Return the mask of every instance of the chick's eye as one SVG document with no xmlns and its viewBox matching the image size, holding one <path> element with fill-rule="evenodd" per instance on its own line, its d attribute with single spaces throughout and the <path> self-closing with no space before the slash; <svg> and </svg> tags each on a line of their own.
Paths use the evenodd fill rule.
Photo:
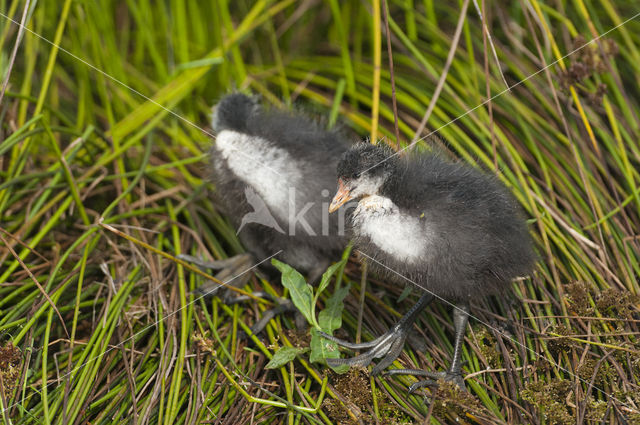
<svg viewBox="0 0 640 425">
<path fill-rule="evenodd" d="M 361 174 L 360 172 L 357 172 L 355 173 L 351 176 L 355 179 L 359 178 Z"/>
</svg>

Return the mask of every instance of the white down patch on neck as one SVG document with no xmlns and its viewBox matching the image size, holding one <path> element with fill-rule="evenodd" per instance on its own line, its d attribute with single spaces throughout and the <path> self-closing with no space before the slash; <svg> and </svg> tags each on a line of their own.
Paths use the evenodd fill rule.
<svg viewBox="0 0 640 425">
<path fill-rule="evenodd" d="M 229 130 L 225 130 L 217 134 L 215 148 L 219 154 L 225 161 L 230 170 L 240 179 L 255 190 L 262 198 L 272 212 L 285 221 L 289 219 L 289 207 L 290 191 L 295 191 L 302 180 L 302 173 L 297 163 L 286 150 L 275 146 L 266 139 Z"/>
<path fill-rule="evenodd" d="M 397 261 L 412 263 L 426 260 L 427 249 L 435 234 L 429 229 L 425 218 L 414 217 L 407 214 L 403 214 L 397 206 L 388 198 L 377 195 L 373 195 L 364 198 L 359 202 L 353 216 L 354 232 L 360 237 L 365 236 L 369 238 L 371 242 L 387 254 L 391 256 Z"/>
</svg>

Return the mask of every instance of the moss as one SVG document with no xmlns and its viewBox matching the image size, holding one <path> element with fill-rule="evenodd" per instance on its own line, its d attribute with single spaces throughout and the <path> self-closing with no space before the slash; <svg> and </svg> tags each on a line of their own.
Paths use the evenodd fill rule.
<svg viewBox="0 0 640 425">
<path fill-rule="evenodd" d="M 609 335 L 600 338 L 603 343 L 622 348 L 623 349 L 618 349 L 612 350 L 612 356 L 615 360 L 615 361 L 628 367 L 627 372 L 630 376 L 640 376 L 640 362 L 637 356 L 626 351 L 625 349 L 638 351 L 640 348 L 640 344 L 636 339 L 635 343 L 628 340 L 623 336 Z"/>
<path fill-rule="evenodd" d="M 339 375 L 331 372 L 330 379 L 336 391 L 360 409 L 362 413 L 358 418 L 363 424 L 367 425 L 379 423 L 387 425 L 408 425 L 413 423 L 412 419 L 399 409 L 389 400 L 387 395 L 376 389 L 376 399 L 378 404 L 379 420 L 377 421 L 369 412 L 373 412 L 373 399 L 369 375 L 365 369 L 351 369 L 347 374 Z M 346 407 L 336 400 L 326 399 L 323 403 L 323 408 L 331 420 L 340 425 L 352 425 L 358 423 L 349 414 Z"/>
<path fill-rule="evenodd" d="M 604 362 L 599 365 L 594 382 L 595 387 L 600 387 L 604 386 L 606 382 L 616 377 L 616 372 L 608 363 Z M 598 360 L 594 358 L 587 358 L 579 365 L 576 371 L 577 375 L 586 382 L 591 382 Z"/>
<path fill-rule="evenodd" d="M 599 400 L 589 399 L 587 406 L 587 411 L 585 417 L 586 420 L 596 422 L 598 423 L 604 420 L 607 412 L 607 407 L 608 403 L 603 400 Z"/>
<path fill-rule="evenodd" d="M 488 365 L 492 368 L 500 368 L 502 356 L 497 347 L 497 342 L 494 336 L 484 327 L 481 328 L 474 329 L 474 332 L 479 349 L 483 356 L 487 361 Z"/>
<path fill-rule="evenodd" d="M 19 348 L 15 347 L 10 341 L 4 347 L 0 347 L 0 376 L 2 379 L 3 389 L 5 394 L 11 394 L 13 390 L 18 384 L 22 360 L 22 354 Z"/>
<path fill-rule="evenodd" d="M 633 319 L 633 315 L 638 311 L 636 306 L 640 301 L 640 296 L 638 296 L 626 291 L 621 291 L 611 288 L 603 291 L 597 295 L 595 301 L 597 309 L 603 316 L 612 318 Z M 620 326 L 624 325 L 623 323 L 618 325 Z"/>
<path fill-rule="evenodd" d="M 410 425 L 414 423 L 412 419 L 402 411 L 398 409 L 396 405 L 389 400 L 386 394 L 382 393 L 379 389 L 376 389 L 376 398 L 378 402 L 379 419 L 381 424 L 390 425 Z"/>
<path fill-rule="evenodd" d="M 352 368 L 348 373 L 341 375 L 336 374 L 332 372 L 330 376 L 331 383 L 337 392 L 360 409 L 363 413 L 358 419 L 366 425 L 375 424 L 375 420 L 371 415 L 366 413 L 373 410 L 372 405 L 372 392 L 368 375 L 365 369 L 358 369 Z M 340 425 L 351 425 L 357 423 L 349 414 L 346 407 L 336 400 L 325 399 L 323 406 L 331 419 Z"/>
<path fill-rule="evenodd" d="M 630 361 L 631 365 L 632 375 L 635 376 L 640 376 L 640 357 L 633 357 Z"/>
<path fill-rule="evenodd" d="M 347 410 L 339 401 L 331 399 L 325 399 L 322 404 L 323 411 L 327 414 L 331 421 L 339 425 L 354 425 L 358 423 L 349 415 Z"/>
<path fill-rule="evenodd" d="M 394 405 L 389 403 L 383 403 L 379 408 L 380 422 L 387 425 L 410 425 L 414 423 L 413 420 L 400 410 Z"/>
<path fill-rule="evenodd" d="M 547 347 L 549 351 L 553 357 L 557 357 L 560 353 L 569 350 L 572 346 L 572 342 L 569 338 L 555 337 L 551 337 L 547 342 Z M 572 330 L 561 324 L 550 327 L 548 332 L 562 336 L 572 335 Z"/>
<path fill-rule="evenodd" d="M 620 400 L 632 400 L 633 404 L 637 406 L 640 402 L 640 390 L 634 391 L 620 391 L 613 395 Z M 636 411 L 631 412 L 627 411 L 626 423 L 630 425 L 640 425 L 640 412 Z"/>
<path fill-rule="evenodd" d="M 433 412 L 436 417 L 453 417 L 466 418 L 468 413 L 474 413 L 481 412 L 485 410 L 479 400 L 453 382 L 439 380 L 438 385 L 434 390 L 432 395 L 434 406 Z"/>
<path fill-rule="evenodd" d="M 311 337 L 310 333 L 305 330 L 301 331 L 296 329 L 287 329 L 285 331 L 287 338 L 291 343 L 294 347 L 301 348 L 305 348 L 310 346 Z"/>
<path fill-rule="evenodd" d="M 537 406 L 546 423 L 561 425 L 576 424 L 576 411 L 568 405 L 567 400 L 572 401 L 576 399 L 573 390 L 573 384 L 568 380 L 553 380 L 549 382 L 540 381 L 525 383 L 525 389 L 521 391 L 520 395 L 523 400 Z M 611 417 L 612 413 L 607 401 L 590 397 L 586 400 L 585 423 L 601 423 Z M 640 399 L 640 392 L 637 392 L 638 399 L 634 399 L 634 392 L 613 391 L 610 395 L 619 400 L 633 400 L 636 404 Z M 634 420 L 632 414 L 626 418 L 628 424 L 639 424 L 640 415 Z M 615 372 L 605 369 L 604 375 L 614 377 Z M 580 376 L 590 380 L 592 376 Z"/>
<path fill-rule="evenodd" d="M 530 382 L 525 385 L 525 389 L 520 393 L 523 400 L 537 406 L 541 411 L 548 423 L 560 425 L 566 425 L 575 423 L 575 412 L 569 410 L 565 400 L 571 388 L 571 383 L 567 380 L 556 380 L 548 382 L 540 381 Z"/>
<path fill-rule="evenodd" d="M 594 312 L 590 301 L 595 294 L 595 290 L 594 286 L 585 282 L 577 281 L 565 286 L 566 298 L 569 305 L 569 310 L 574 314 L 578 316 L 591 316 Z"/>
<path fill-rule="evenodd" d="M 372 405 L 372 392 L 370 386 L 370 379 L 365 369 L 352 368 L 347 374 L 341 375 L 336 375 L 334 379 L 334 386 L 338 392 L 347 398 L 357 406 L 363 410 L 366 410 L 366 407 Z"/>
<path fill-rule="evenodd" d="M 627 423 L 630 425 L 640 425 L 640 413 L 631 413 L 627 419 Z"/>
</svg>

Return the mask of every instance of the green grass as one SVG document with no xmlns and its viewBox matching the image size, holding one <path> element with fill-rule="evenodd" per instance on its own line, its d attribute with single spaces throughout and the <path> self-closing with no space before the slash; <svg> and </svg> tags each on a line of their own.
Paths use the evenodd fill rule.
<svg viewBox="0 0 640 425">
<path fill-rule="evenodd" d="M 357 1 L 142 1 L 32 2 L 0 111 L 0 405 L 2 423 L 142 423 L 292 424 L 387 423 L 610 423 L 640 423 L 640 18 L 631 19 L 640 9 L 626 1 L 485 2 L 486 38 L 475 3 L 469 2 L 457 45 L 452 44 L 463 2 L 388 0 L 401 145 L 430 134 L 417 148 L 440 146 L 455 156 L 499 175 L 514 193 L 528 215 L 540 260 L 533 275 L 513 283 L 515 297 L 484 300 L 474 306 L 464 352 L 468 394 L 440 388 L 427 403 L 422 395 L 407 395 L 411 377 L 369 378 L 357 371 L 340 377 L 303 354 L 279 369 L 264 369 L 279 346 L 308 346 L 308 335 L 297 335 L 290 316 L 272 319 L 263 338 L 239 339 L 269 306 L 258 301 L 228 306 L 217 299 L 195 301 L 191 291 L 206 280 L 169 257 L 183 252 L 207 258 L 223 258 L 243 250 L 226 218 L 218 214 L 206 176 L 209 107 L 233 89 L 262 94 L 264 102 L 301 108 L 344 127 L 354 140 L 367 136 L 395 141 L 383 4 Z M 362 267 L 352 256 L 342 280 L 351 285 L 343 316 L 343 337 L 369 339 L 385 331 L 412 301 L 396 302 L 403 289 L 370 277 L 361 303 Z M 449 307 L 439 304 L 421 316 L 417 328 L 428 343 L 425 351 L 408 345 L 394 366 L 443 369 L 451 357 L 452 321 Z M 20 27 L 0 16 L 0 77 L 4 80 Z M 26 2 L 0 0 L 0 12 L 20 22 Z M 253 277 L 245 290 L 263 289 L 282 295 L 282 285 Z M 422 133 L 416 132 L 442 77 L 442 86 Z M 332 284 L 320 298 L 322 306 L 335 288 Z M 604 38 L 573 51 L 606 31 Z M 349 392 L 352 381 L 363 391 Z"/>
</svg>

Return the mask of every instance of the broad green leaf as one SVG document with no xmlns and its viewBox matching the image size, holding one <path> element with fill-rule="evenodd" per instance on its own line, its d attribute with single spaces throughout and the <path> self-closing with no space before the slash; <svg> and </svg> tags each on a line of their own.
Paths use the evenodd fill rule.
<svg viewBox="0 0 640 425">
<path fill-rule="evenodd" d="M 267 369 L 275 369 L 280 367 L 286 364 L 295 359 L 297 355 L 309 350 L 309 348 L 285 347 L 281 347 L 276 351 L 271 359 L 265 367 Z"/>
<path fill-rule="evenodd" d="M 327 300 L 325 308 L 319 313 L 318 322 L 321 329 L 325 332 L 330 334 L 341 326 L 342 321 L 343 301 L 347 294 L 349 293 L 350 285 L 340 288 Z M 322 361 L 328 358 L 339 358 L 340 354 L 337 344 L 320 336 L 317 329 L 311 329 L 311 348 L 310 361 L 314 362 Z M 330 367 L 338 373 L 343 373 L 347 371 L 349 367 L 345 365 Z"/>
<path fill-rule="evenodd" d="M 340 358 L 340 353 L 337 344 L 324 338 L 319 334 L 317 329 L 313 328 L 311 330 L 311 340 L 310 345 L 311 349 L 310 358 L 309 358 L 311 362 L 317 362 L 326 363 L 326 358 Z M 349 370 L 349 365 L 339 365 L 341 366 L 331 367 L 336 373 L 344 373 Z"/>
<path fill-rule="evenodd" d="M 290 266 L 275 259 L 272 259 L 272 264 L 282 272 L 282 285 L 289 290 L 292 301 L 296 307 L 304 316 L 311 325 L 318 325 L 313 314 L 313 306 L 314 302 L 313 293 L 311 286 L 307 284 L 303 276 L 297 271 Z"/>
<path fill-rule="evenodd" d="M 334 274 L 346 263 L 346 259 L 344 259 L 331 266 L 326 270 L 322 276 L 321 281 L 318 287 L 316 295 L 317 300 L 318 295 L 324 291 L 329 284 Z"/>
<path fill-rule="evenodd" d="M 318 314 L 318 323 L 323 331 L 330 334 L 335 330 L 341 327 L 343 306 L 344 306 L 343 301 L 347 294 L 349 293 L 350 285 L 345 286 L 347 287 L 340 288 L 334 292 L 334 294 L 327 300 L 325 308 Z"/>
</svg>

